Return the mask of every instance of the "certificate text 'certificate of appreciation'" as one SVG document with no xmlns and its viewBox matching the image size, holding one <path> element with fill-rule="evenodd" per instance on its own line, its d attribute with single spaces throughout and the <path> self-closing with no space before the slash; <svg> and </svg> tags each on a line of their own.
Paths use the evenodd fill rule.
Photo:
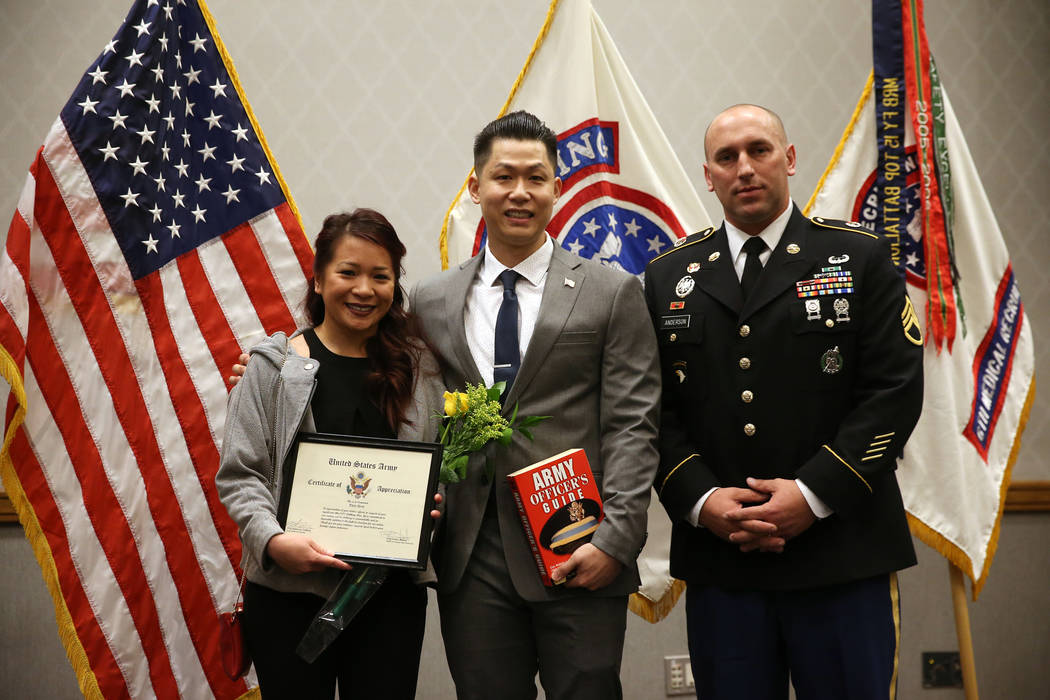
<svg viewBox="0 0 1050 700">
<path fill-rule="evenodd" d="M 286 533 L 305 534 L 343 560 L 417 568 L 425 567 L 432 524 L 429 514 L 436 489 L 441 446 L 436 444 L 322 434 L 301 433 L 286 462 L 278 517 Z"/>
</svg>

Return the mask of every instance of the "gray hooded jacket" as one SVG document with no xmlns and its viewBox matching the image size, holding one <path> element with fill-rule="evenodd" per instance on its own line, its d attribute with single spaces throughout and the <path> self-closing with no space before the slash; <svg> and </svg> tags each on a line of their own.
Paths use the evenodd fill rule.
<svg viewBox="0 0 1050 700">
<path fill-rule="evenodd" d="M 315 430 L 310 405 L 319 361 L 298 355 L 289 345 L 289 337 L 279 331 L 250 349 L 252 358 L 243 377 L 230 395 L 219 468 L 215 481 L 220 499 L 237 525 L 245 554 L 244 564 L 248 580 L 283 592 L 308 592 L 327 598 L 344 573 L 336 569 L 304 574 L 292 574 L 282 569 L 264 551 L 272 536 L 283 532 L 277 518 L 283 463 L 297 432 Z M 398 438 L 415 441 L 433 441 L 440 425 L 444 389 L 435 359 L 429 352 L 421 350 L 416 368 L 413 398 Z M 429 563 L 426 570 L 411 573 L 418 584 L 433 583 L 436 579 Z"/>
</svg>

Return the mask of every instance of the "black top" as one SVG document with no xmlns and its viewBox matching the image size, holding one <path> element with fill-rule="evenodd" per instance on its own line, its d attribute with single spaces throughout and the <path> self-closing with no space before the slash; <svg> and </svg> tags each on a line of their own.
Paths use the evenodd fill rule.
<svg viewBox="0 0 1050 700">
<path fill-rule="evenodd" d="M 396 437 L 374 402 L 365 395 L 364 380 L 370 369 L 369 358 L 348 357 L 332 353 L 318 338 L 314 329 L 308 329 L 302 334 L 310 350 L 310 356 L 318 361 L 320 366 L 316 375 L 316 386 L 311 405 L 314 420 L 317 432 L 371 437 L 390 438 Z"/>
</svg>

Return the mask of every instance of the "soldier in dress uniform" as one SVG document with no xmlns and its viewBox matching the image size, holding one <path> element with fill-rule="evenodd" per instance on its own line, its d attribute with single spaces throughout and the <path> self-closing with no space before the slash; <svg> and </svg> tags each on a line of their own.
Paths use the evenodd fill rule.
<svg viewBox="0 0 1050 700">
<path fill-rule="evenodd" d="M 805 218 L 789 197 L 788 178 L 795 173 L 796 157 L 779 117 L 760 106 L 735 105 L 714 118 L 705 135 L 705 179 L 724 207 L 724 225 L 693 234 L 648 264 L 644 288 L 659 342 L 663 387 L 660 466 L 654 486 L 673 523 L 671 574 L 688 582 L 687 617 L 691 660 L 700 698 L 786 698 L 789 676 L 799 698 L 888 698 L 894 686 L 900 623 L 895 572 L 916 562 L 895 473 L 896 461 L 920 414 L 922 398 L 922 340 L 915 313 L 885 241 L 853 223 Z"/>
</svg>

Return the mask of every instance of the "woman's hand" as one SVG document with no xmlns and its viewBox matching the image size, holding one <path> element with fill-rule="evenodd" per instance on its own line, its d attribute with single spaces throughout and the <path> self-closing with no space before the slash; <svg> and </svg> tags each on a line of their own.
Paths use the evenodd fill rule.
<svg viewBox="0 0 1050 700">
<path fill-rule="evenodd" d="M 242 353 L 238 358 L 238 363 L 233 365 L 231 369 L 232 374 L 228 377 L 228 381 L 231 387 L 236 385 L 244 374 L 250 356 L 246 353 Z"/>
<path fill-rule="evenodd" d="M 267 544 L 266 549 L 268 555 L 283 569 L 294 574 L 298 574 L 321 571 L 327 568 L 335 568 L 347 571 L 351 568 L 349 564 L 333 557 L 331 552 L 324 549 L 309 537 L 299 534 L 281 533 L 272 537 Z"/>
</svg>

